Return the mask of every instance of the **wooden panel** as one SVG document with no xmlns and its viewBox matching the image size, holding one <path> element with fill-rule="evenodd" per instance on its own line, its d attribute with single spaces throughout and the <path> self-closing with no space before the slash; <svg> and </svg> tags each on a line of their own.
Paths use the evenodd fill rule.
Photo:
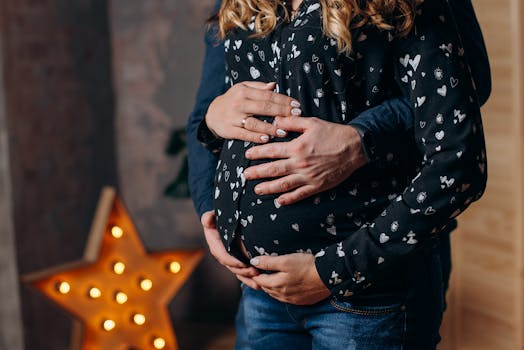
<svg viewBox="0 0 524 350">
<path fill-rule="evenodd" d="M 514 58 L 516 73 L 515 85 L 516 93 L 515 98 L 517 119 L 515 125 L 517 140 L 516 144 L 517 160 L 516 174 L 519 180 L 516 187 L 516 193 L 518 197 L 516 203 L 517 212 L 519 216 L 517 219 L 517 247 L 519 256 L 516 274 L 517 291 L 516 300 L 516 307 L 517 313 L 516 318 L 516 339 L 519 349 L 524 349 L 524 99 L 524 24 L 522 23 L 524 19 L 524 4 L 519 0 L 514 0 L 512 12 L 513 16 L 512 20 L 516 29 L 516 53 Z"/>
<path fill-rule="evenodd" d="M 516 237 L 515 184 L 518 180 L 514 170 L 516 136 L 514 132 L 515 108 L 515 99 L 513 86 L 514 68 L 511 58 L 515 47 L 507 44 L 512 35 L 510 18 L 511 8 L 511 0 L 476 0 L 475 4 L 485 35 L 492 66 L 493 82 L 493 91 L 490 100 L 483 110 L 489 165 L 489 182 L 484 198 L 462 217 L 460 223 L 462 232 L 459 238 L 457 247 L 461 252 L 455 264 L 460 270 L 460 302 L 457 306 L 461 321 L 457 323 L 458 349 L 515 349 L 515 285 L 514 281 L 517 252 L 515 241 Z"/>
<path fill-rule="evenodd" d="M 449 295 L 450 309 L 442 329 L 444 340 L 440 349 L 498 349 L 523 349 L 522 333 L 523 329 L 522 292 L 524 288 L 522 271 L 523 261 L 523 175 L 523 155 L 522 140 L 523 134 L 522 77 L 522 30 L 520 22 L 523 18 L 521 0 L 473 0 L 485 35 L 492 67 L 493 89 L 491 98 L 483 110 L 483 116 L 488 154 L 489 174 L 488 186 L 484 197 L 460 218 L 460 229 L 453 239 L 454 259 L 453 286 Z"/>
</svg>

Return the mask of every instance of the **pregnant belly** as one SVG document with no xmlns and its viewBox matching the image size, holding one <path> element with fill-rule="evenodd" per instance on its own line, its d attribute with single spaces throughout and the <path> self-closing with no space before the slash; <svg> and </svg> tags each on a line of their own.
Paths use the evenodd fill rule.
<svg viewBox="0 0 524 350">
<path fill-rule="evenodd" d="M 371 168 L 361 170 L 335 188 L 288 206 L 280 206 L 275 200 L 280 195 L 257 195 L 254 191 L 254 187 L 263 180 L 246 181 L 242 173 L 247 167 L 269 161 L 250 161 L 244 158 L 245 150 L 251 145 L 238 141 L 228 141 L 221 153 L 215 179 L 215 199 L 214 203 L 218 230 L 226 247 L 235 255 L 241 252 L 233 250 L 235 238 L 242 240 L 250 256 L 265 254 L 270 255 L 279 255 L 297 252 L 307 252 L 316 253 L 327 246 L 341 241 L 358 229 L 361 225 L 379 215 L 389 201 L 393 187 L 373 185 L 375 178 L 384 177 L 384 172 L 379 173 Z"/>
<path fill-rule="evenodd" d="M 315 254 L 325 247 L 343 239 L 341 232 L 351 232 L 355 231 L 355 225 L 345 214 L 342 206 L 337 209 L 333 201 L 329 198 L 329 194 L 324 193 L 289 206 L 280 206 L 276 201 L 277 195 L 258 196 L 252 191 L 256 183 L 247 183 L 246 192 L 239 205 L 241 216 L 238 232 L 248 252 L 252 255 L 279 255 L 298 252 L 307 252 Z"/>
</svg>

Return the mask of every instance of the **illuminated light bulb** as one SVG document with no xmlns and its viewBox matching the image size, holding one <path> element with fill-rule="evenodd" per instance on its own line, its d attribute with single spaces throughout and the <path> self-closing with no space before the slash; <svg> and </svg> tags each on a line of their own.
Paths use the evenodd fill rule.
<svg viewBox="0 0 524 350">
<path fill-rule="evenodd" d="M 146 321 L 146 319 L 144 315 L 142 314 L 137 314 L 139 313 L 135 314 L 134 314 L 132 318 L 133 322 L 137 325 L 143 325 Z"/>
<path fill-rule="evenodd" d="M 122 237 L 124 233 L 123 229 L 118 226 L 113 226 L 111 230 L 111 233 L 114 238 L 118 239 Z"/>
<path fill-rule="evenodd" d="M 120 262 L 115 262 L 113 265 L 113 270 L 115 273 L 116 274 L 120 275 L 124 273 L 126 267 L 124 263 Z"/>
<path fill-rule="evenodd" d="M 100 289 L 95 287 L 93 287 L 89 289 L 88 294 L 90 298 L 95 299 L 100 298 L 102 294 Z"/>
<path fill-rule="evenodd" d="M 55 287 L 57 291 L 61 294 L 67 294 L 70 292 L 71 288 L 69 283 L 64 281 L 59 281 L 61 282 L 57 282 Z"/>
<path fill-rule="evenodd" d="M 104 320 L 102 324 L 102 328 L 106 331 L 108 331 L 108 332 L 114 329 L 116 325 L 114 321 L 109 319 L 105 320 Z"/>
<path fill-rule="evenodd" d="M 125 293 L 121 292 L 116 292 L 115 295 L 115 301 L 119 304 L 121 305 L 126 303 L 128 301 L 128 297 Z"/>
<path fill-rule="evenodd" d="M 162 338 L 158 337 L 153 339 L 153 345 L 155 349 L 164 349 L 164 348 L 166 344 L 165 340 Z"/>
<path fill-rule="evenodd" d="M 148 278 L 144 278 L 140 280 L 139 284 L 140 288 L 144 291 L 148 291 L 151 290 L 152 286 L 153 286 L 153 282 L 149 279 Z"/>
<path fill-rule="evenodd" d="M 180 272 L 181 268 L 181 266 L 179 262 L 174 261 L 168 264 L 168 268 L 171 273 L 176 274 Z"/>
</svg>

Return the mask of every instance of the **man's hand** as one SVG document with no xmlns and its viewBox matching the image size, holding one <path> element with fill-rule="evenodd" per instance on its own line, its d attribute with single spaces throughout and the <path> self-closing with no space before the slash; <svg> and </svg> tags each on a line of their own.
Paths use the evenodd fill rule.
<svg viewBox="0 0 524 350">
<path fill-rule="evenodd" d="M 274 271 L 272 274 L 260 274 L 252 278 L 265 292 L 274 298 L 282 302 L 298 305 L 311 305 L 323 300 L 332 295 L 320 278 L 316 269 L 314 256 L 310 254 L 299 253 L 291 254 L 273 257 L 269 256 L 261 256 L 251 259 L 251 264 L 263 270 Z"/>
<path fill-rule="evenodd" d="M 271 117 L 301 115 L 300 102 L 286 95 L 280 94 L 272 91 L 275 87 L 275 83 L 249 82 L 242 82 L 234 85 L 222 95 L 215 98 L 208 108 L 205 119 L 208 128 L 216 135 L 226 139 L 234 139 L 258 143 L 268 143 L 270 136 L 282 137 L 286 136 L 285 130 L 279 129 L 273 125 L 252 117 L 254 115 L 259 115 Z"/>
<path fill-rule="evenodd" d="M 358 132 L 352 126 L 329 122 L 317 118 L 287 117 L 276 117 L 275 122 L 276 128 L 303 133 L 299 137 L 289 142 L 277 142 L 253 147 L 246 151 L 247 159 L 279 159 L 274 161 L 247 168 L 243 173 L 248 180 L 278 177 L 274 180 L 260 183 L 254 188 L 257 194 L 267 194 L 284 193 L 277 199 L 280 205 L 289 205 L 320 192 L 333 188 L 345 180 L 356 170 L 367 163 Z"/>
<path fill-rule="evenodd" d="M 260 273 L 258 273 L 257 269 L 248 266 L 232 256 L 226 251 L 216 228 L 215 219 L 215 215 L 213 211 L 209 211 L 202 214 L 201 221 L 205 234 L 205 238 L 211 253 L 219 263 L 231 271 L 242 282 L 254 289 L 258 290 L 260 288 L 256 282 L 252 278 Z"/>
</svg>

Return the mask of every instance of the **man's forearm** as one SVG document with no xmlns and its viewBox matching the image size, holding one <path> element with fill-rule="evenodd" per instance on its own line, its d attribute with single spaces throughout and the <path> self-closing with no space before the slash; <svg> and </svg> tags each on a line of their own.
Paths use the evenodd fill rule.
<svg viewBox="0 0 524 350">
<path fill-rule="evenodd" d="M 463 68 L 466 64 L 460 49 L 455 49 L 448 56 L 444 51 L 432 49 L 440 46 L 442 42 L 449 42 L 452 47 L 460 48 L 460 39 L 453 24 L 448 3 L 444 0 L 425 2 L 421 7 L 421 15 L 417 18 L 419 30 L 410 34 L 398 47 L 398 58 L 405 56 L 405 52 L 422 52 L 418 73 L 413 75 L 414 81 L 422 81 L 426 72 L 437 66 L 447 75 L 424 80 L 424 84 L 417 84 L 415 89 L 401 78 L 408 75 L 408 68 L 395 59 L 396 69 L 395 79 L 415 108 L 414 136 L 417 148 L 424 158 L 411 182 L 401 193 L 397 192 L 379 216 L 361 226 L 359 230 L 350 234 L 344 241 L 329 247 L 317 255 L 316 265 L 323 282 L 338 296 L 348 296 L 364 289 L 382 273 L 429 242 L 432 236 L 439 233 L 450 221 L 462 212 L 473 202 L 481 197 L 485 189 L 487 178 L 485 143 L 477 95 L 468 70 Z M 436 92 L 443 79 L 456 82 L 444 97 Z M 420 96 L 425 96 L 424 103 L 419 102 Z"/>
<path fill-rule="evenodd" d="M 413 138 L 412 127 L 413 129 L 413 112 L 409 104 L 405 98 L 395 98 L 384 102 L 376 107 L 364 111 L 347 124 L 361 130 L 361 138 L 362 146 L 370 162 L 379 161 L 387 158 L 388 154 L 394 153 L 402 148 L 402 145 L 407 141 L 399 142 L 395 140 L 408 140 Z"/>
<path fill-rule="evenodd" d="M 189 166 L 189 187 L 195 208 L 200 216 L 205 212 L 213 209 L 212 201 L 213 181 L 215 170 L 217 163 L 217 156 L 212 154 L 205 148 L 200 143 L 197 139 L 197 132 L 199 124 L 204 118 L 206 112 L 210 104 L 216 96 L 220 95 L 226 90 L 225 79 L 225 61 L 223 47 L 222 43 L 217 43 L 216 34 L 216 26 L 211 26 L 206 33 L 205 39 L 206 49 L 204 60 L 202 67 L 202 74 L 199 88 L 197 93 L 194 110 L 190 115 L 188 120 L 187 129 L 188 158 Z M 216 5 L 216 9 L 220 4 L 219 0 Z"/>
</svg>

